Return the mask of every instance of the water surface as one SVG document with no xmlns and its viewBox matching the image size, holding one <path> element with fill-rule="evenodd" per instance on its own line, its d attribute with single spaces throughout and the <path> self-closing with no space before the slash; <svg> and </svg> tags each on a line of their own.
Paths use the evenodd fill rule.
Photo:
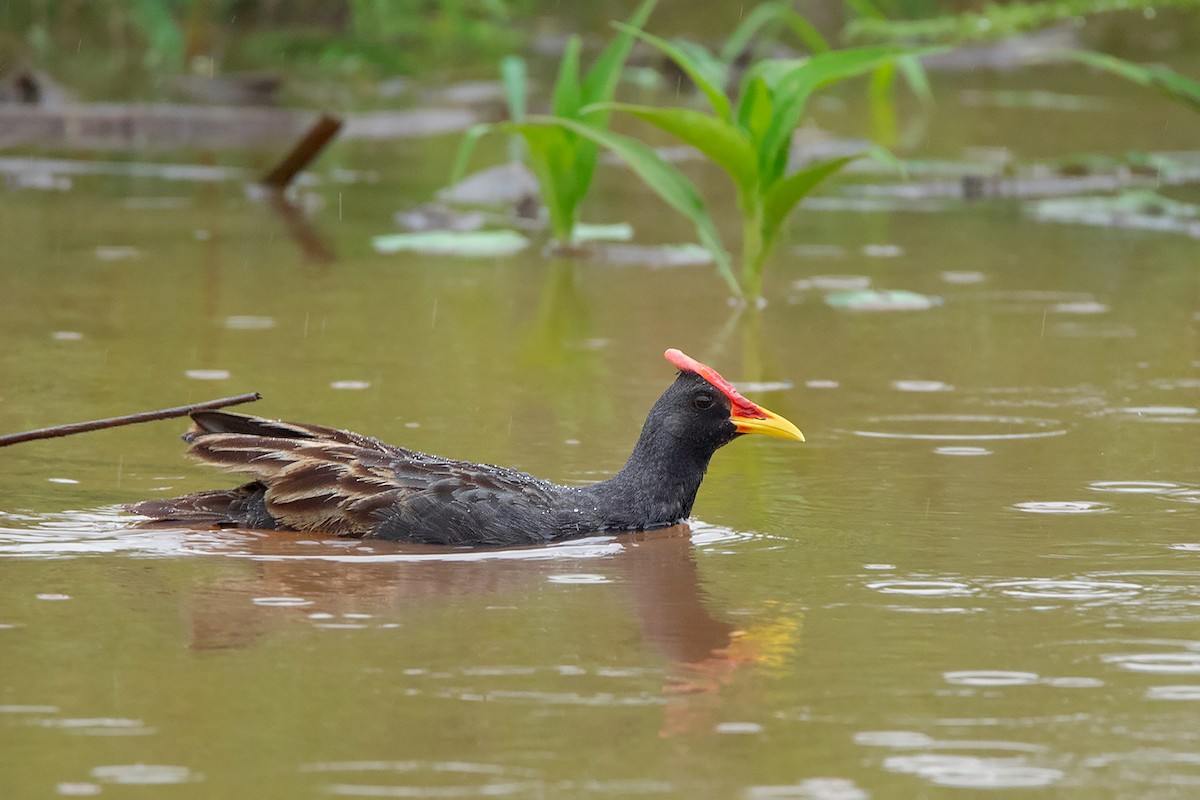
<svg viewBox="0 0 1200 800">
<path fill-rule="evenodd" d="M 688 529 L 482 554 L 281 534 L 134 529 L 115 504 L 231 482 L 183 460 L 179 422 L 164 422 L 6 448 L 0 457 L 0 653 L 0 773 L 8 796 L 179 796 L 370 797 L 797 797 L 817 800 L 910 797 L 1191 797 L 1200 781 L 1195 723 L 1200 695 L 1200 483 L 1195 454 L 1200 416 L 1196 242 L 1182 237 L 1036 223 L 1003 199 L 946 210 L 811 211 L 797 217 L 770 271 L 767 309 L 736 316 L 705 266 L 650 270 L 537 255 L 473 261 L 372 253 L 369 237 L 390 231 L 396 208 L 424 201 L 443 178 L 455 142 L 440 138 L 400 144 L 336 145 L 321 165 L 313 225 L 332 262 L 304 249 L 282 220 L 232 182 L 202 184 L 110 175 L 76 176 L 70 190 L 0 192 L 5 248 L 0 257 L 0 429 L 12 431 L 259 390 L 267 397 L 248 411 L 352 429 L 439 454 L 516 466 L 561 481 L 594 481 L 619 467 L 671 371 L 659 354 L 674 345 L 708 362 L 806 431 L 808 444 L 743 439 L 717 455 Z M 1007 145 L 1029 159 L 1108 147 L 1134 113 L 1145 149 L 1182 147 L 1184 126 L 1154 98 L 1122 96 L 1116 110 L 1024 111 L 943 104 L 921 153 L 956 158 L 964 145 Z M 621 172 L 601 175 L 593 220 L 634 219 L 642 242 L 687 241 L 690 233 Z M 853 312 L 825 305 L 824 292 L 866 285 L 943 298 L 922 311 Z M 339 182 L 333 169 L 378 171 L 378 182 Z M 854 105 L 822 121 L 855 133 Z"/>
</svg>

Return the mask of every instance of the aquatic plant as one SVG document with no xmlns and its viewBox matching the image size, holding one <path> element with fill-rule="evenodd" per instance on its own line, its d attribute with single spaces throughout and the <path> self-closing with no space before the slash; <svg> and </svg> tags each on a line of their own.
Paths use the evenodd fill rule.
<svg viewBox="0 0 1200 800">
<path fill-rule="evenodd" d="M 935 41 L 960 43 L 975 40 L 1002 39 L 1068 20 L 1077 20 L 1090 15 L 1122 11 L 1155 12 L 1164 8 L 1196 8 L 1196 0 L 1057 0 L 1041 3 L 986 4 L 982 10 L 911 20 L 891 20 L 872 6 L 870 0 L 844 0 L 854 8 L 862 7 L 867 12 L 847 25 L 846 34 L 849 39 L 868 39 L 876 41 Z M 1063 50 L 1047 53 L 1043 60 L 1073 60 L 1111 73 L 1159 92 L 1170 99 L 1200 111 L 1200 83 L 1163 66 L 1138 64 L 1109 54 L 1085 50 Z"/>
<path fill-rule="evenodd" d="M 834 158 L 812 163 L 792 173 L 787 170 L 792 134 L 805 114 L 808 99 L 816 90 L 840 80 L 865 73 L 915 51 L 910 48 L 879 46 L 828 52 L 805 59 L 764 60 L 749 68 L 733 100 L 701 64 L 673 43 L 623 25 L 623 32 L 640 37 L 670 57 L 706 97 L 712 113 L 681 107 L 604 103 L 593 110 L 619 110 L 637 117 L 692 146 L 727 173 L 735 186 L 737 205 L 742 218 L 741 275 L 736 275 L 704 198 L 692 182 L 640 140 L 559 116 L 529 118 L 532 124 L 567 129 L 614 152 L 666 202 L 693 222 L 700 242 L 712 253 L 719 271 L 736 297 L 760 300 L 763 268 L 788 214 L 818 185 L 856 156 Z"/>
<path fill-rule="evenodd" d="M 555 119 L 574 124 L 570 126 L 550 126 L 519 118 L 499 123 L 485 123 L 472 127 L 463 138 L 453 169 L 452 182 L 461 178 L 477 140 L 494 130 L 518 133 L 525 142 L 527 162 L 539 181 L 543 202 L 547 208 L 553 236 L 561 244 L 570 244 L 578 218 L 578 207 L 590 187 L 598 157 L 598 143 L 578 131 L 605 131 L 610 114 L 604 104 L 612 98 L 636 31 L 644 24 L 657 0 L 644 0 L 622 31 L 602 52 L 587 72 L 580 72 L 581 39 L 576 34 L 568 40 L 553 89 L 551 111 Z M 523 107 L 523 73 L 509 60 L 505 69 L 505 82 L 510 108 Z"/>
<path fill-rule="evenodd" d="M 987 39 L 994 40 L 1034 30 L 1054 23 L 1077 19 L 1092 14 L 1122 11 L 1153 11 L 1169 7 L 1196 8 L 1195 0 L 1051 0 L 1047 2 L 1016 2 L 1002 5 L 988 2 L 981 10 L 935 16 L 922 19 L 889 19 L 881 14 L 862 14 L 847 25 L 845 33 L 850 40 L 886 42 L 957 42 Z M 855 5 L 865 0 L 846 0 Z"/>
<path fill-rule="evenodd" d="M 1103 53 L 1083 50 L 1058 51 L 1055 55 L 1066 59 L 1078 61 L 1092 67 L 1104 70 L 1156 91 L 1177 102 L 1183 103 L 1196 111 L 1200 111 L 1200 83 L 1192 79 L 1161 65 L 1143 65 Z"/>
</svg>

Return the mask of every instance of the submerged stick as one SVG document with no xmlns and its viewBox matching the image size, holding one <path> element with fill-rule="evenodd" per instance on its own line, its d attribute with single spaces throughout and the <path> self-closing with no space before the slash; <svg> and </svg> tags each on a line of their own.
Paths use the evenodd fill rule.
<svg viewBox="0 0 1200 800">
<path fill-rule="evenodd" d="M 79 433 L 157 420 L 186 416 L 195 411 L 220 408 L 260 400 L 261 396 L 257 391 L 236 396 L 159 410 L 85 422 L 69 424 L 0 436 L 0 447 L 33 440 L 59 437 Z"/>
<path fill-rule="evenodd" d="M 340 118 L 324 113 L 313 125 L 304 136 L 280 162 L 262 178 L 261 184 L 273 188 L 282 189 L 288 186 L 295 176 L 309 164 L 341 129 L 343 122 Z"/>
</svg>

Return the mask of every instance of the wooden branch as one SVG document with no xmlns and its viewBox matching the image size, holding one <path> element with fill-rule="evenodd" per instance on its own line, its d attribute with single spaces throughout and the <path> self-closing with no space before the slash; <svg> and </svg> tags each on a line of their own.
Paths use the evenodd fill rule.
<svg viewBox="0 0 1200 800">
<path fill-rule="evenodd" d="M 256 392 L 236 396 L 170 408 L 86 422 L 69 424 L 0 436 L 0 447 L 33 440 L 59 437 L 79 433 L 150 421 L 186 416 L 195 411 L 213 409 L 260 400 L 262 396 Z"/>
<path fill-rule="evenodd" d="M 273 188 L 282 189 L 289 185 L 293 178 L 313 160 L 339 131 L 344 123 L 340 118 L 325 114 L 318 119 L 304 136 L 280 162 L 262 178 L 261 184 Z"/>
</svg>

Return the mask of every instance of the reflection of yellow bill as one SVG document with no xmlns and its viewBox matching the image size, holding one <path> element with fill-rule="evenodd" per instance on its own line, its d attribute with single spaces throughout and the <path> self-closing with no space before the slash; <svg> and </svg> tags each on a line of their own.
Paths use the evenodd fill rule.
<svg viewBox="0 0 1200 800">
<path fill-rule="evenodd" d="M 746 630 L 735 633 L 728 649 L 730 660 L 759 664 L 767 668 L 783 669 L 792 659 L 798 649 L 803 619 L 803 613 L 799 611 L 785 611 L 781 609 L 784 613 L 777 617 L 754 625 Z"/>
</svg>

